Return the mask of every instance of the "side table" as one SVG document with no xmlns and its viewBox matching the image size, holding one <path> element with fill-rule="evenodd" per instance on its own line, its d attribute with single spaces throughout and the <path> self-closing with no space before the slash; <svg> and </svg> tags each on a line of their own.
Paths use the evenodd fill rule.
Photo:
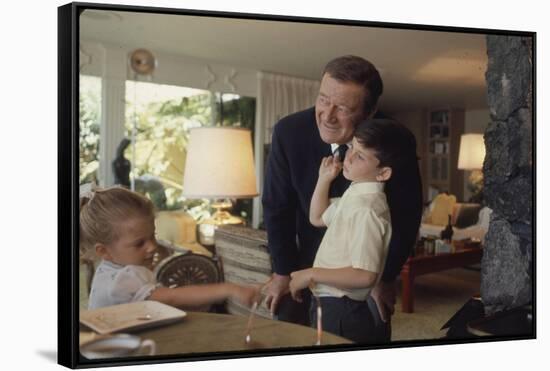
<svg viewBox="0 0 550 371">
<path fill-rule="evenodd" d="M 408 258 L 401 270 L 402 290 L 402 311 L 406 313 L 412 313 L 414 310 L 414 278 L 420 275 L 437 272 L 473 264 L 480 263 L 482 256 L 482 249 L 479 244 L 470 244 L 453 240 L 454 251 L 450 253 L 435 254 L 431 255 L 422 253 Z M 471 247 L 476 245 L 479 247 Z"/>
</svg>

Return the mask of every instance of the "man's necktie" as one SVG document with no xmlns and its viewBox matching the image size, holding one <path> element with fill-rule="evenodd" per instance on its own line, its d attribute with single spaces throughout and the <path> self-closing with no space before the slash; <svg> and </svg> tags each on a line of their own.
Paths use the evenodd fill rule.
<svg viewBox="0 0 550 371">
<path fill-rule="evenodd" d="M 336 149 L 336 153 L 338 154 L 339 161 L 342 162 L 344 161 L 346 152 L 348 150 L 348 146 L 345 144 L 341 145 L 338 145 L 340 146 Z"/>
<path fill-rule="evenodd" d="M 340 197 L 349 186 L 349 181 L 343 176 L 343 172 L 340 172 L 336 178 L 335 178 L 331 184 L 329 193 L 330 197 Z M 345 144 L 339 146 L 334 153 L 338 159 L 342 164 L 345 158 L 345 154 L 349 147 Z"/>
</svg>

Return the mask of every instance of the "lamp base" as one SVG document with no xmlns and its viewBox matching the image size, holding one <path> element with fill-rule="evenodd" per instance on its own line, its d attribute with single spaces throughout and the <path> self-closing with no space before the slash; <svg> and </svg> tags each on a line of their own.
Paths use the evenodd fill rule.
<svg viewBox="0 0 550 371">
<path fill-rule="evenodd" d="M 244 219 L 231 214 L 225 209 L 229 209 L 233 206 L 230 201 L 225 200 L 213 203 L 212 206 L 216 210 L 212 217 L 204 220 L 198 224 L 198 235 L 199 243 L 205 246 L 214 246 L 215 244 L 214 237 L 215 231 L 219 225 L 241 225 L 245 224 Z"/>
<path fill-rule="evenodd" d="M 478 170 L 472 170 L 469 176 L 469 182 L 468 187 L 471 193 L 471 196 L 469 202 L 477 203 L 481 203 L 483 196 L 482 192 L 483 186 L 483 175 L 482 171 Z"/>
<path fill-rule="evenodd" d="M 217 210 L 212 216 L 212 217 L 204 221 L 206 222 L 217 225 L 234 224 L 238 225 L 244 223 L 244 220 L 242 218 L 235 216 L 224 210 Z"/>
<path fill-rule="evenodd" d="M 480 188 L 482 187 L 483 178 L 483 174 L 481 170 L 472 170 L 469 176 L 469 181 L 471 184 Z"/>
</svg>

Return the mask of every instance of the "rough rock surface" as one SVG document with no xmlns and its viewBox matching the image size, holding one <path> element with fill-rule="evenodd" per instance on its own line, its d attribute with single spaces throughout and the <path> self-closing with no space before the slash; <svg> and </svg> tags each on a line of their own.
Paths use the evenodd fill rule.
<svg viewBox="0 0 550 371">
<path fill-rule="evenodd" d="M 488 314 L 501 310 L 512 308 L 531 302 L 532 296 L 533 261 L 532 256 L 533 209 L 532 154 L 532 109 L 531 105 L 532 87 L 531 39 L 517 36 L 487 36 L 488 68 L 486 75 L 491 121 L 485 133 L 486 157 L 483 169 L 484 175 L 484 201 L 493 211 L 491 222 L 485 241 L 482 270 L 481 294 Z"/>
</svg>

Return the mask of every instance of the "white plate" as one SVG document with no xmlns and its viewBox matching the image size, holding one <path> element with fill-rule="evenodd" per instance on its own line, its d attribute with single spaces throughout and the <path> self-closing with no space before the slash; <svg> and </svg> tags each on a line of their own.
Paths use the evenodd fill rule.
<svg viewBox="0 0 550 371">
<path fill-rule="evenodd" d="M 80 313 L 80 322 L 100 334 L 107 334 L 117 332 L 124 330 L 133 330 L 154 327 L 178 321 L 182 319 L 186 316 L 186 312 L 168 305 L 155 301 L 143 301 L 106 307 L 90 310 L 82 310 Z"/>
<path fill-rule="evenodd" d="M 156 344 L 153 340 L 149 339 L 142 340 L 140 337 L 128 334 L 117 334 L 113 335 L 100 335 L 98 339 L 80 346 L 80 353 L 85 357 L 89 359 L 120 357 L 125 357 L 135 355 L 154 355 L 156 351 Z"/>
</svg>

